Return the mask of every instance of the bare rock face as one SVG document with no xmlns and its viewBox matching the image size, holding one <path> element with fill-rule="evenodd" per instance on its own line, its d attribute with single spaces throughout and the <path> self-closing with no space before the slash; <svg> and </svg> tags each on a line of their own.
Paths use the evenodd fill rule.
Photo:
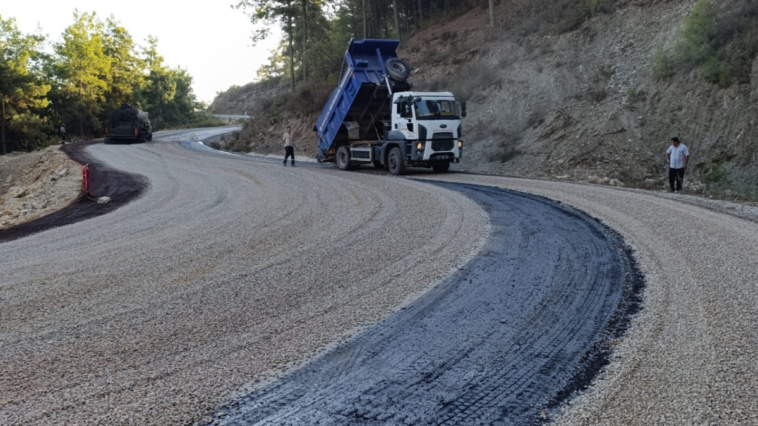
<svg viewBox="0 0 758 426">
<path fill-rule="evenodd" d="M 571 117 L 561 110 L 556 110 L 547 126 L 540 135 L 541 140 L 542 139 L 548 138 L 554 141 L 558 140 L 566 136 L 566 130 L 571 123 Z"/>
<path fill-rule="evenodd" d="M 28 194 L 26 188 L 22 187 L 11 187 L 8 192 L 8 198 L 21 198 Z"/>
</svg>

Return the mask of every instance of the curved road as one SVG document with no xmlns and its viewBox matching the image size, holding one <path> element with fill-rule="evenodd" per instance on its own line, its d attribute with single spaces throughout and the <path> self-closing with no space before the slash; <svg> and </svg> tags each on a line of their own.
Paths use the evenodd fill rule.
<svg viewBox="0 0 758 426">
<path fill-rule="evenodd" d="M 87 152 L 111 167 L 148 177 L 150 187 L 140 198 L 111 213 L 0 244 L 0 424 L 182 424 L 197 421 L 233 391 L 273 376 L 381 319 L 465 263 L 479 250 L 490 230 L 485 214 L 474 202 L 460 194 L 404 180 L 247 161 L 236 157 L 187 149 L 183 146 L 214 131 L 195 138 L 185 132 L 157 135 L 153 143 L 122 145 L 92 145 Z"/>
<path fill-rule="evenodd" d="M 758 424 L 758 315 L 758 209 L 722 202 L 711 201 L 685 195 L 521 179 L 463 175 L 451 175 L 435 179 L 505 188 L 532 193 L 565 203 L 592 215 L 619 232 L 633 249 L 645 276 L 644 307 L 623 339 L 614 342 L 615 349 L 611 365 L 598 379 L 592 389 L 554 415 L 558 424 L 587 425 L 713 424 Z"/>
<path fill-rule="evenodd" d="M 451 273 L 485 259 L 493 241 L 515 235 L 490 223 L 483 199 L 438 185 L 382 176 L 300 167 L 294 169 L 232 156 L 186 149 L 193 137 L 184 132 L 157 137 L 154 143 L 131 145 L 93 145 L 88 153 L 112 167 L 147 177 L 151 187 L 139 199 L 107 215 L 0 244 L 0 424 L 180 424 L 213 420 L 207 415 L 231 400 L 255 399 L 262 390 L 287 387 L 286 381 L 271 382 L 319 353 L 338 354 L 372 339 L 371 330 L 346 345 L 334 346 L 399 310 L 386 324 L 409 316 L 437 293 L 446 293 Z M 753 423 L 758 391 L 756 369 L 758 298 L 754 261 L 758 256 L 758 227 L 754 222 L 651 193 L 561 183 L 462 175 L 434 175 L 433 179 L 506 188 L 546 196 L 585 211 L 619 232 L 634 249 L 646 276 L 645 307 L 623 339 L 614 339 L 601 324 L 584 341 L 615 346 L 613 362 L 588 392 L 561 410 L 548 410 L 539 414 L 569 424 Z M 460 405 L 460 391 L 434 389 L 441 402 L 463 409 L 463 422 L 515 422 L 520 418 L 495 415 L 479 406 L 508 407 L 507 395 Z M 498 380 L 475 368 L 455 382 L 492 383 Z M 387 410 L 353 413 L 368 424 L 382 422 Z M 494 362 L 513 347 L 506 347 L 474 360 Z M 483 328 L 508 334 L 500 321 Z M 357 363 L 381 357 L 348 356 Z M 308 366 L 286 377 L 305 377 Z M 526 303 L 545 300 L 539 291 Z M 603 296 L 613 304 L 614 289 Z M 380 393 L 392 386 L 373 387 Z M 426 359 L 438 359 L 433 351 Z"/>
<path fill-rule="evenodd" d="M 265 388 L 242 397 L 216 417 L 225 425 L 387 424 L 430 425 L 509 424 L 522 425 L 541 423 L 540 413 L 564 391 L 581 387 L 581 375 L 603 362 L 602 355 L 608 340 L 617 337 L 623 312 L 615 314 L 624 291 L 627 299 L 639 281 L 619 240 L 603 226 L 579 212 L 536 197 L 481 186 L 446 184 L 445 188 L 460 191 L 483 206 L 490 214 L 493 231 L 480 255 L 411 306 L 312 363 Z"/>
</svg>

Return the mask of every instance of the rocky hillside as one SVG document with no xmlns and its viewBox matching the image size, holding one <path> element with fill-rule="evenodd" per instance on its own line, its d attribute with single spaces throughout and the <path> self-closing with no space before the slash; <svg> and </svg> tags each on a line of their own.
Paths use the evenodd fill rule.
<svg viewBox="0 0 758 426">
<path fill-rule="evenodd" d="M 252 115 L 252 111 L 260 111 L 264 106 L 263 101 L 279 95 L 286 90 L 271 84 L 257 83 L 249 83 L 243 86 L 234 86 L 224 92 L 219 93 L 207 109 L 210 113 L 217 114 L 225 114 L 242 115 L 246 112 Z"/>
<path fill-rule="evenodd" d="M 469 114 L 464 123 L 466 150 L 458 170 L 560 179 L 655 189 L 665 189 L 666 175 L 665 151 L 672 136 L 679 136 L 692 152 L 691 165 L 686 175 L 686 190 L 745 199 L 758 199 L 758 77 L 758 35 L 754 27 L 746 30 L 753 38 L 718 33 L 758 17 L 758 6 L 748 0 L 731 0 L 712 4 L 713 37 L 722 37 L 718 58 L 741 54 L 742 69 L 732 65 L 731 81 L 709 82 L 705 68 L 677 60 L 696 0 L 611 0 L 581 3 L 598 5 L 580 16 L 534 11 L 506 1 L 499 6 L 497 27 L 490 30 L 486 12 L 477 8 L 454 20 L 431 27 L 401 45 L 400 57 L 406 59 L 413 69 L 412 81 L 416 90 L 450 90 L 469 103 Z M 278 153 L 278 140 L 286 124 L 292 124 L 301 152 L 315 154 L 315 139 L 311 130 L 320 110 L 319 95 L 297 93 L 286 102 L 255 99 L 265 115 L 250 123 L 241 134 L 236 149 Z M 532 3 L 558 4 L 569 0 L 536 0 Z M 286 108 L 293 100 L 303 108 Z M 745 44 L 739 52 L 732 48 L 739 43 Z"/>
</svg>

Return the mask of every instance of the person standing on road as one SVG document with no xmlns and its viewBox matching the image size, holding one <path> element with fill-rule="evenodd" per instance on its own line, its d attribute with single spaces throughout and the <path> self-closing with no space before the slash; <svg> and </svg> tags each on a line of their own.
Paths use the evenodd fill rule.
<svg viewBox="0 0 758 426">
<path fill-rule="evenodd" d="M 65 125 L 63 124 L 61 124 L 60 128 L 60 132 L 62 137 L 61 144 L 64 145 L 65 145 L 66 137 L 66 132 Z"/>
<path fill-rule="evenodd" d="M 291 166 L 295 168 L 295 163 L 294 148 L 292 142 L 291 126 L 287 126 L 285 134 L 284 132 L 283 140 L 285 151 L 285 155 L 283 163 L 286 167 L 287 158 L 291 157 Z"/>
<path fill-rule="evenodd" d="M 667 149 L 666 154 L 667 161 L 669 164 L 669 174 L 670 192 L 681 192 L 683 181 L 685 171 L 688 165 L 690 154 L 686 145 L 680 143 L 679 137 L 673 137 L 671 140 L 671 146 Z"/>
</svg>

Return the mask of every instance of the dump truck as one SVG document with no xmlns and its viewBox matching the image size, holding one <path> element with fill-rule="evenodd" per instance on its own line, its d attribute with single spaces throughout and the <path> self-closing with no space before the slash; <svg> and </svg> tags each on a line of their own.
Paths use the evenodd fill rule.
<svg viewBox="0 0 758 426">
<path fill-rule="evenodd" d="M 408 80 L 411 68 L 396 56 L 399 40 L 364 39 L 350 41 L 342 66 L 339 83 L 321 113 L 313 129 L 318 134 L 318 149 L 317 160 L 321 162 L 334 162 L 340 170 L 353 170 L 365 164 L 387 170 L 394 175 L 404 174 L 407 167 L 431 168 L 436 172 L 443 173 L 449 170 L 450 164 L 460 162 L 463 148 L 461 118 L 466 117 L 466 103 L 457 101 L 451 92 L 414 92 Z"/>
<path fill-rule="evenodd" d="M 152 130 L 149 118 L 148 113 L 140 110 L 129 104 L 126 103 L 112 113 L 108 124 L 105 128 L 106 139 L 111 140 L 133 140 L 137 142 L 152 141 Z"/>
</svg>

